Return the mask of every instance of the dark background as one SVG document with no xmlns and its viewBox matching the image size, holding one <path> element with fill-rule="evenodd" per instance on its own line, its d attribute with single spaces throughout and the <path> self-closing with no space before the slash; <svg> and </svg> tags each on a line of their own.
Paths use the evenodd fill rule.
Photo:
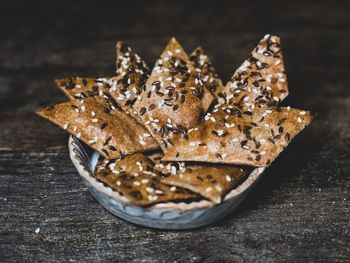
<svg viewBox="0 0 350 263">
<path fill-rule="evenodd" d="M 23 1 L 0 1 L 0 262 L 32 262 L 36 261 L 57 262 L 94 262 L 98 261 L 135 262 L 350 262 L 349 199 L 350 169 L 350 1 L 157 1 L 125 1 L 106 2 L 100 1 L 41 2 Z M 213 59 L 216 68 L 225 83 L 265 33 L 272 33 L 281 36 L 291 94 L 283 104 L 315 111 L 319 114 L 310 127 L 305 130 L 269 168 L 261 182 L 239 209 L 227 218 L 213 225 L 192 231 L 162 231 L 138 227 L 112 216 L 95 201 L 83 184 L 69 159 L 67 148 L 67 135 L 53 125 L 35 116 L 33 112 L 36 108 L 64 101 L 64 97 L 53 84 L 53 78 L 71 76 L 111 76 L 114 71 L 114 45 L 117 40 L 125 40 L 152 66 L 171 36 L 175 36 L 188 52 L 200 44 Z"/>
</svg>

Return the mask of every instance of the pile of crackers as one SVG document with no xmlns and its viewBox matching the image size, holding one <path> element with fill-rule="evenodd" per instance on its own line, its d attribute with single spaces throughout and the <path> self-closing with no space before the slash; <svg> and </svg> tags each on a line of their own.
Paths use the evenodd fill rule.
<svg viewBox="0 0 350 263">
<path fill-rule="evenodd" d="M 279 36 L 265 35 L 244 62 L 234 73 L 231 79 L 224 85 L 215 70 L 209 58 L 200 47 L 195 49 L 189 57 L 175 38 L 171 39 L 151 71 L 144 60 L 123 42 L 118 42 L 116 46 L 117 55 L 115 76 L 108 78 L 87 78 L 77 77 L 55 80 L 56 85 L 70 98 L 68 102 L 38 110 L 37 113 L 70 133 L 101 154 L 93 176 L 98 180 L 127 198 L 131 204 L 146 206 L 164 202 L 189 202 L 205 199 L 216 204 L 221 203 L 227 193 L 239 185 L 254 167 L 268 166 L 301 130 L 312 121 L 312 114 L 308 111 L 287 107 L 282 107 L 278 104 L 288 95 L 288 87 Z"/>
</svg>

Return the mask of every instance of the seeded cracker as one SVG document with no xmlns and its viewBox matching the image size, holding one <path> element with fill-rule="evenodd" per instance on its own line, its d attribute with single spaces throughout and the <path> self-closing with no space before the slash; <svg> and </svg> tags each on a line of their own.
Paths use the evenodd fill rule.
<svg viewBox="0 0 350 263">
<path fill-rule="evenodd" d="M 110 97 L 109 92 L 110 86 L 97 78 L 69 77 L 71 78 L 57 79 L 56 78 L 55 83 L 58 88 L 62 90 L 65 95 L 72 101 L 83 100 L 89 97 L 99 96 L 104 97 Z"/>
<path fill-rule="evenodd" d="M 229 165 L 212 164 L 190 165 L 180 162 L 182 163 L 162 164 L 158 164 L 158 168 L 164 172 L 167 172 L 168 176 L 161 179 L 161 182 L 167 184 L 188 189 L 199 194 L 215 203 L 220 203 L 225 195 L 237 185 L 237 183 L 247 174 L 244 170 L 235 166 Z"/>
<path fill-rule="evenodd" d="M 230 80 L 218 96 L 225 99 L 228 104 L 238 104 L 246 107 L 252 110 L 256 107 L 272 106 L 283 100 L 288 94 L 288 85 L 285 71 L 283 58 L 281 49 L 280 38 L 276 36 L 266 35 L 259 43 L 257 47 L 252 52 L 249 57 L 236 71 Z"/>
<path fill-rule="evenodd" d="M 94 175 L 99 180 L 103 182 L 129 199 L 132 204 L 143 206 L 148 206 L 154 204 L 163 202 L 189 200 L 195 200 L 199 198 L 199 196 L 187 190 L 177 187 L 168 186 L 160 182 L 160 177 L 157 173 L 153 171 L 153 162 L 145 156 L 141 154 L 135 154 L 126 157 L 121 160 L 102 160 L 97 164 Z"/>
<path fill-rule="evenodd" d="M 204 87 L 202 82 L 198 78 L 193 65 L 179 43 L 173 37 L 170 41 L 160 58 L 156 63 L 151 75 L 147 81 L 146 88 L 135 102 L 134 107 L 152 135 L 158 142 L 164 151 L 170 145 L 175 134 L 183 134 L 187 129 L 197 124 L 205 110 L 203 106 L 209 104 L 202 102 L 203 94 L 210 93 Z"/>
<path fill-rule="evenodd" d="M 116 99 L 117 103 L 121 106 L 122 109 L 130 113 L 134 116 L 138 116 L 137 112 L 135 112 L 132 108 L 137 98 L 145 88 L 146 82 L 149 76 L 150 70 L 143 59 L 137 54 L 133 52 L 133 50 L 122 41 L 118 41 L 116 45 L 117 58 L 116 63 L 116 77 L 110 81 L 111 85 L 110 94 L 111 92 L 112 97 Z"/>
<path fill-rule="evenodd" d="M 249 170 L 248 168 L 242 168 L 232 165 L 201 163 L 170 162 L 161 162 L 162 157 L 164 156 L 163 153 L 158 151 L 147 155 L 154 163 L 154 170 L 158 171 L 165 175 L 161 180 L 163 183 L 184 188 L 199 194 L 215 203 L 220 203 L 226 194 L 234 188 L 245 176 Z"/>
<path fill-rule="evenodd" d="M 220 100 L 219 93 L 223 91 L 223 86 L 222 82 L 214 68 L 211 61 L 204 51 L 201 47 L 199 47 L 194 50 L 190 56 L 190 60 L 194 65 L 199 76 L 198 78 L 202 80 L 204 85 L 217 100 L 218 98 L 220 103 L 225 101 L 221 98 Z"/>
<path fill-rule="evenodd" d="M 73 78 L 55 80 L 56 84 L 71 100 L 76 99 L 83 99 L 91 96 L 112 97 L 121 109 L 128 113 L 139 120 L 138 115 L 132 108 L 132 107 L 141 91 L 145 89 L 145 84 L 150 71 L 144 60 L 122 41 L 118 41 L 116 45 L 117 60 L 116 61 L 116 70 L 115 77 L 109 78 L 99 78 L 95 79 L 91 78 L 81 78 L 77 77 Z"/>
<path fill-rule="evenodd" d="M 75 136 L 97 151 L 106 158 L 117 158 L 123 155 L 130 154 L 156 148 L 158 147 L 157 143 L 153 140 L 144 127 L 138 124 L 133 118 L 121 111 L 112 109 L 106 106 L 104 98 L 88 98 L 82 101 L 76 103 L 70 102 L 59 104 L 50 108 L 38 110 L 37 114 L 51 121 Z"/>
<path fill-rule="evenodd" d="M 188 131 L 188 139 L 180 138 L 175 142 L 173 147 L 169 148 L 162 160 L 167 161 L 197 161 L 217 163 L 222 163 L 253 166 L 258 167 L 269 165 L 289 143 L 293 138 L 311 122 L 312 118 L 310 112 L 297 109 L 285 108 L 255 108 L 253 112 L 247 111 L 243 111 L 239 108 L 229 105 L 218 105 L 212 114 L 208 113 L 203 122 Z"/>
</svg>

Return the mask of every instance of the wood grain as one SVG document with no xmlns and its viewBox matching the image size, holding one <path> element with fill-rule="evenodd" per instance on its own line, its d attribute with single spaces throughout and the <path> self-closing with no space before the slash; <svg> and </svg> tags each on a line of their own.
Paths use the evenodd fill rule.
<svg viewBox="0 0 350 263">
<path fill-rule="evenodd" d="M 40 1 L 13 1 L 1 4 L 0 15 L 0 213 L 0 262 L 246 262 L 348 262 L 350 257 L 349 185 L 350 181 L 350 96 L 349 87 L 350 1 L 290 1 L 286 2 L 274 1 L 239 2 L 223 1 L 174 1 L 120 2 L 117 7 L 111 3 L 100 3 L 97 7 L 82 0 L 71 3 Z M 175 36 L 189 53 L 200 44 L 212 58 L 216 69 L 225 82 L 263 35 L 268 32 L 281 36 L 289 83 L 290 95 L 283 104 L 315 111 L 319 114 L 312 125 L 303 132 L 271 166 L 259 185 L 236 212 L 217 224 L 191 231 L 161 231 L 134 226 L 111 215 L 96 202 L 83 184 L 69 159 L 67 148 L 67 135 L 53 125 L 40 119 L 33 114 L 37 107 L 65 101 L 64 97 L 55 87 L 52 79 L 69 76 L 111 76 L 114 71 L 114 45 L 117 40 L 125 40 L 152 65 L 171 36 Z"/>
</svg>

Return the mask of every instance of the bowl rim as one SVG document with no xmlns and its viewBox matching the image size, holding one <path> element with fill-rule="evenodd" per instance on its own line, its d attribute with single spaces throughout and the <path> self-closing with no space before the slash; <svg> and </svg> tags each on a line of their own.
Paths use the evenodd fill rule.
<svg viewBox="0 0 350 263">
<path fill-rule="evenodd" d="M 258 167 L 253 170 L 249 175 L 238 187 L 233 189 L 226 195 L 224 199 L 220 204 L 216 204 L 210 201 L 206 200 L 194 201 L 189 203 L 181 202 L 176 203 L 172 202 L 159 203 L 148 207 L 139 207 L 146 210 L 176 210 L 185 211 L 190 210 L 211 208 L 213 207 L 220 206 L 227 202 L 237 198 L 245 192 L 255 185 L 255 183 L 259 180 L 266 168 L 267 167 Z M 88 163 L 84 164 L 82 159 L 78 155 L 77 149 L 83 152 L 85 158 L 90 158 L 86 153 L 85 147 L 89 147 L 77 138 L 74 136 L 70 135 L 68 142 L 69 155 L 80 176 L 89 182 L 91 186 L 115 200 L 121 202 L 126 205 L 137 206 L 130 203 L 126 197 L 121 195 L 110 187 L 97 180 L 92 174 L 92 172 L 87 169 Z M 93 150 L 94 153 L 98 153 L 97 152 Z"/>
</svg>

